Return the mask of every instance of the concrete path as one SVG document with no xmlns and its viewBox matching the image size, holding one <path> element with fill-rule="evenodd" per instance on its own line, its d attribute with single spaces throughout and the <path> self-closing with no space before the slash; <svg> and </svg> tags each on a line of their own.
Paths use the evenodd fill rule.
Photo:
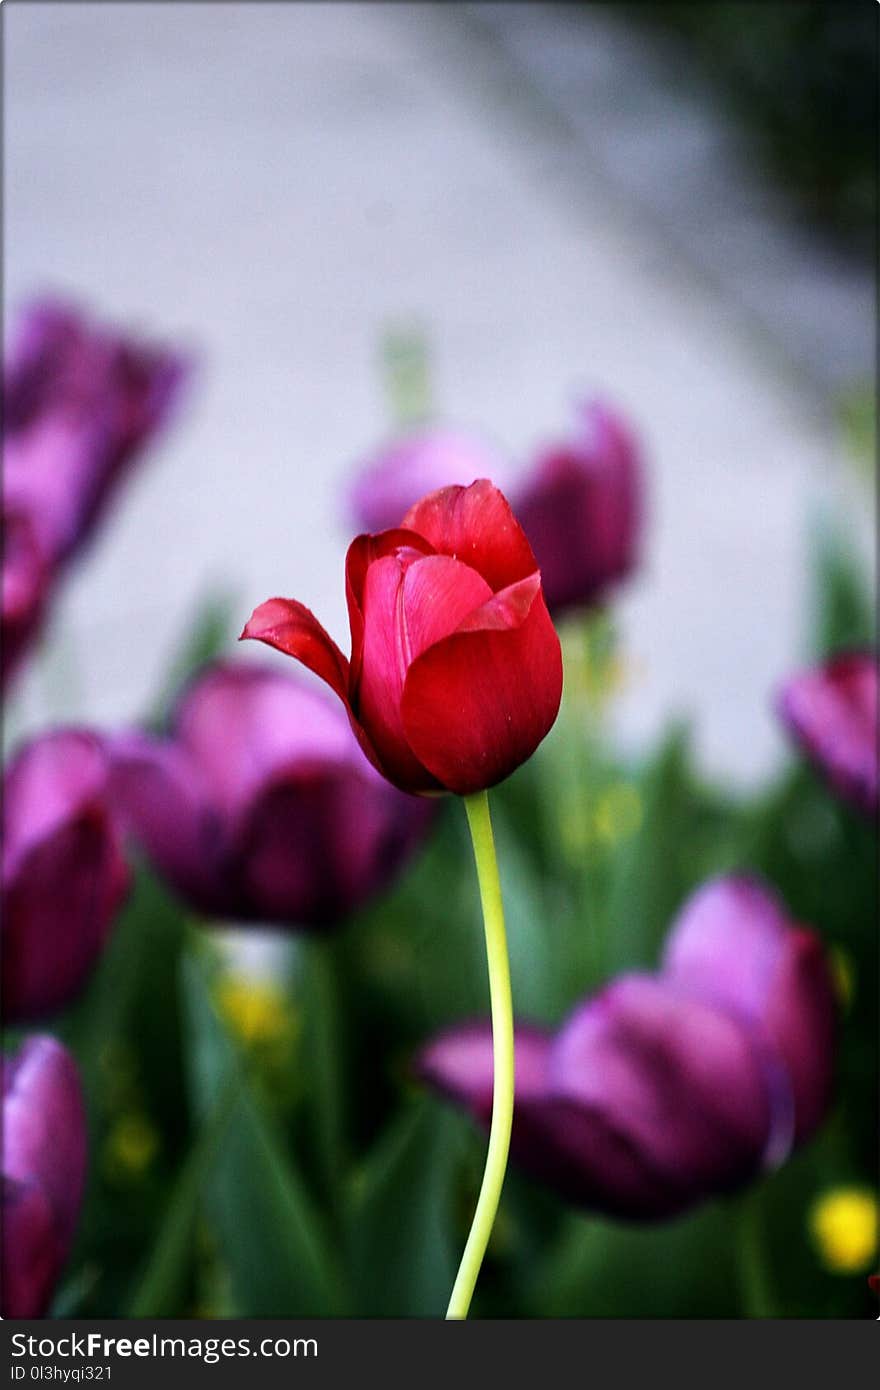
<svg viewBox="0 0 880 1390">
<path fill-rule="evenodd" d="M 589 151 L 522 50 L 468 7 L 394 4 L 4 5 L 6 82 L 6 305 L 49 286 L 81 295 L 104 313 L 189 342 L 203 353 L 201 377 L 185 420 L 129 487 L 115 517 L 59 604 L 45 661 L 22 684 L 7 723 L 18 732 L 57 718 L 130 719 L 142 708 L 199 597 L 216 585 L 236 590 L 238 620 L 269 593 L 297 594 L 345 637 L 341 559 L 348 536 L 338 490 L 353 462 L 385 433 L 388 422 L 377 354 L 389 325 L 421 323 L 431 337 L 436 401 L 455 420 L 482 426 L 518 455 L 563 426 L 575 391 L 602 391 L 628 411 L 642 432 L 651 467 L 651 528 L 644 570 L 619 607 L 632 676 L 619 711 L 620 738 L 637 747 L 673 712 L 693 714 L 705 767 L 747 781 L 766 771 L 782 750 L 767 695 L 798 655 L 804 619 L 806 520 L 817 499 L 846 490 L 827 400 L 768 331 L 758 332 L 722 285 L 673 244 L 648 206 L 611 182 L 600 150 Z M 596 14 L 592 121 L 612 142 L 621 102 L 602 93 L 604 16 Z M 540 26 L 542 6 L 503 6 L 518 26 Z M 833 276 L 824 301 L 830 319 L 845 311 Z M 689 126 L 680 122 L 668 139 L 687 143 Z"/>
</svg>

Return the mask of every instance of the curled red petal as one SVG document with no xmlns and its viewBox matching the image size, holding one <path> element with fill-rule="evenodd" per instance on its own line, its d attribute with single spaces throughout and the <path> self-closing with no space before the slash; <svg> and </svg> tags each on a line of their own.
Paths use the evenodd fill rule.
<svg viewBox="0 0 880 1390">
<path fill-rule="evenodd" d="M 530 582 L 498 595 L 469 618 L 458 631 L 431 646 L 412 662 L 406 678 L 401 705 L 405 734 L 416 757 L 448 789 L 463 796 L 487 788 L 504 779 L 532 754 L 556 720 L 562 693 L 562 664 L 560 644 L 542 596 Z"/>
<path fill-rule="evenodd" d="M 380 768 L 395 785 L 410 791 L 438 790 L 437 783 L 415 756 L 406 738 L 401 715 L 401 696 L 408 662 L 403 619 L 403 584 L 406 566 L 398 553 L 377 559 L 370 565 L 364 588 L 364 605 L 369 617 L 365 624 L 360 676 L 355 697 L 358 719 L 367 731 L 380 762 Z"/>
<path fill-rule="evenodd" d="M 492 483 L 483 478 L 466 487 L 457 486 L 444 488 L 427 496 L 413 506 L 404 518 L 404 528 L 416 532 L 431 544 L 438 553 L 449 555 L 465 563 L 482 575 L 493 590 L 497 591 L 535 572 L 538 567 L 530 545 L 506 498 Z"/>
<path fill-rule="evenodd" d="M 345 569 L 346 596 L 351 633 L 351 686 L 355 689 L 360 678 L 364 628 L 363 601 L 367 570 L 373 562 L 402 550 L 413 550 L 425 555 L 434 553 L 430 543 L 412 531 L 395 528 L 376 535 L 364 534 L 355 538 L 350 545 L 346 556 Z"/>
<path fill-rule="evenodd" d="M 407 666 L 425 650 L 436 642 L 463 628 L 493 600 L 492 592 L 485 580 L 472 568 L 448 556 L 432 555 L 411 565 L 404 576 L 402 609 Z"/>
<path fill-rule="evenodd" d="M 348 707 L 349 703 L 349 662 L 311 611 L 298 601 L 273 597 L 257 607 L 243 630 L 239 640 L 252 639 L 261 641 L 298 660 L 327 683 Z"/>
</svg>

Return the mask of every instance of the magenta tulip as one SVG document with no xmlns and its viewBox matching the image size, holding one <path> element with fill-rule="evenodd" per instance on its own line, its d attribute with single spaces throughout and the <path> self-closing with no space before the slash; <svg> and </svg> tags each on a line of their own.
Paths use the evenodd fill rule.
<svg viewBox="0 0 880 1390">
<path fill-rule="evenodd" d="M 629 575 L 636 564 L 643 509 L 641 466 L 636 442 L 624 422 L 607 407 L 595 402 L 582 406 L 577 429 L 569 440 L 543 449 L 513 495 L 513 505 L 534 550 L 539 565 L 548 606 L 555 616 L 568 609 L 593 605 L 605 599 L 610 588 Z"/>
<path fill-rule="evenodd" d="M 366 762 L 341 708 L 287 674 L 248 663 L 221 663 L 203 671 L 180 700 L 168 738 L 134 733 L 113 741 L 114 793 L 129 829 L 158 872 L 186 902 L 203 914 L 228 919 L 314 928 L 332 927 L 387 886 L 422 840 L 431 821 L 433 808 L 393 790 Z"/>
<path fill-rule="evenodd" d="M 778 701 L 780 714 L 794 737 L 837 794 L 870 816 L 877 815 L 878 801 L 878 662 L 875 654 L 868 652 L 850 652 L 837 655 L 819 667 L 791 677 L 781 690 Z"/>
<path fill-rule="evenodd" d="M 89 539 L 123 476 L 146 443 L 160 431 L 177 402 L 189 368 L 180 355 L 164 348 L 153 348 L 93 324 L 72 307 L 50 301 L 31 304 L 22 314 L 4 370 L 3 481 L 4 574 L 2 614 L 5 680 L 38 630 L 49 594 L 69 560 Z"/>
<path fill-rule="evenodd" d="M 86 1169 L 86 1119 L 81 1087 L 73 1059 L 57 1040 L 47 1036 L 29 1038 L 14 1057 L 3 1057 L 2 1214 L 2 1310 L 5 1318 L 33 1319 L 43 1317 L 67 1259 L 73 1239 L 83 1191 Z"/>
<path fill-rule="evenodd" d="M 0 940 L 4 1013 L 10 1022 L 42 1017 L 69 1002 L 84 987 L 102 951 L 128 887 L 129 875 L 122 852 L 120 827 L 110 805 L 107 756 L 101 740 L 85 730 L 68 729 L 40 736 L 24 747 L 14 759 L 4 778 L 2 885 L 2 920 Z"/>
<path fill-rule="evenodd" d="M 406 513 L 422 497 L 441 488 L 454 485 L 467 486 L 479 478 L 487 478 L 503 490 L 510 473 L 510 466 L 501 452 L 475 434 L 442 426 L 431 426 L 389 442 L 361 466 L 350 490 L 350 509 L 355 524 L 368 532 L 375 533 L 398 527 Z"/>
<path fill-rule="evenodd" d="M 685 906 L 669 938 L 664 969 L 658 976 L 625 975 L 576 1009 L 558 1033 L 520 1026 L 516 1037 L 516 1083 L 512 1154 L 523 1169 L 573 1204 L 628 1219 L 670 1217 L 714 1195 L 733 1190 L 784 1160 L 793 1143 L 804 1140 L 819 1125 L 829 1105 L 834 1047 L 834 998 L 828 966 L 817 936 L 789 923 L 776 899 L 756 882 L 722 878 L 700 890 Z M 438 1037 L 420 1054 L 418 1071 L 427 1082 L 485 1123 L 491 1108 L 493 1065 L 490 1027 L 481 1023 L 464 1025 Z"/>
</svg>

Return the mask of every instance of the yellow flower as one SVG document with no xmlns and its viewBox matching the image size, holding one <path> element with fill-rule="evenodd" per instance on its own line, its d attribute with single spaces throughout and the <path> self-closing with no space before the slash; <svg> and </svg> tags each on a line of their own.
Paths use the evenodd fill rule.
<svg viewBox="0 0 880 1390">
<path fill-rule="evenodd" d="M 878 1215 L 880 1208 L 876 1195 L 868 1188 L 851 1186 L 833 1189 L 821 1196 L 814 1204 L 810 1213 L 810 1230 L 821 1258 L 826 1267 L 837 1273 L 855 1273 L 868 1267 L 874 1260 L 878 1242 Z"/>
<path fill-rule="evenodd" d="M 844 1010 L 848 1009 L 852 1003 L 855 992 L 854 968 L 851 956 L 840 947 L 833 947 L 830 956 L 833 980 L 840 1003 Z"/>
<path fill-rule="evenodd" d="M 217 992 L 218 1008 L 234 1032 L 246 1046 L 270 1045 L 284 1041 L 291 1034 L 291 1020 L 283 992 L 273 982 L 228 975 L 219 984 Z"/>
<path fill-rule="evenodd" d="M 159 1147 L 158 1135 L 146 1115 L 139 1112 L 129 1112 L 118 1119 L 107 1138 L 104 1153 L 105 1163 L 111 1175 L 120 1178 L 137 1178 L 149 1167 Z"/>
</svg>

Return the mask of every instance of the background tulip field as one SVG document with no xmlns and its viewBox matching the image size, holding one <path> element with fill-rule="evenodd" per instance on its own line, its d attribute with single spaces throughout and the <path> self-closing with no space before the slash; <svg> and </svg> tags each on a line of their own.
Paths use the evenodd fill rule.
<svg viewBox="0 0 880 1390">
<path fill-rule="evenodd" d="M 3 356 L 3 1314 L 5 1317 L 443 1317 L 482 1179 L 491 1088 L 485 944 L 467 820 L 458 795 L 412 796 L 345 714 L 337 668 L 308 659 L 325 684 L 278 652 L 236 641 L 257 606 L 276 594 L 303 599 L 347 653 L 345 548 L 354 537 L 395 529 L 424 494 L 487 479 L 508 498 L 515 522 L 485 486 L 490 512 L 538 566 L 562 650 L 565 687 L 558 719 L 533 754 L 489 792 L 507 920 L 519 1060 L 511 1163 L 471 1315 L 494 1318 L 868 1318 L 878 1314 L 877 680 L 874 555 L 862 541 L 874 504 L 873 388 L 809 378 L 778 407 L 798 438 L 828 439 L 829 484 L 806 496 L 774 485 L 746 456 L 723 477 L 733 559 L 708 554 L 673 586 L 657 555 L 716 543 L 693 533 L 711 487 L 671 426 L 639 403 L 639 358 L 654 345 L 625 335 L 601 362 L 592 336 L 582 361 L 552 356 L 553 313 L 563 312 L 550 289 L 540 354 L 486 327 L 506 312 L 502 295 L 451 297 L 435 321 L 411 311 L 460 216 L 485 263 L 510 257 L 506 229 L 491 223 L 486 151 L 461 139 L 455 160 L 474 160 L 447 222 L 427 203 L 421 252 L 378 267 L 384 302 L 324 281 L 311 319 L 260 279 L 259 250 L 218 229 L 203 266 L 185 236 L 156 259 L 107 192 L 106 269 L 64 250 L 64 180 L 14 184 L 22 228 L 58 212 L 42 268 L 11 238 L 15 285 Z M 452 178 L 445 128 L 427 117 L 438 79 L 421 27 L 426 6 L 204 6 L 208 30 L 136 28 L 151 6 L 63 6 L 73 14 L 53 48 L 37 18 L 8 29 L 12 76 L 48 41 L 51 64 L 100 40 L 120 74 L 143 51 L 146 72 L 185 38 L 207 154 L 164 149 L 150 177 L 211 210 L 211 150 L 233 196 L 281 136 L 283 106 L 266 108 L 258 142 L 207 111 L 227 39 L 249 73 L 287 45 L 330 155 L 364 195 L 366 226 L 393 225 L 396 214 L 357 181 L 372 166 L 357 114 L 382 109 L 381 73 L 405 71 L 440 184 Z M 783 120 L 747 42 L 703 74 L 711 106 L 730 83 L 746 138 L 781 191 L 787 149 L 815 150 L 794 162 L 792 216 L 856 258 L 872 213 L 852 130 L 845 171 L 810 134 L 813 91 L 838 92 L 816 32 L 846 51 L 851 31 L 838 18 L 787 28 L 779 11 L 777 74 L 803 58 L 804 87 Z M 630 14 L 620 31 L 704 49 L 731 5 Z M 717 435 L 782 428 L 772 410 L 744 423 L 737 329 L 725 310 Z M 462 426 L 449 344 L 485 333 L 486 418 Z M 300 150 L 304 207 L 346 207 L 321 227 L 361 255 L 365 233 L 342 193 L 317 187 Z M 541 357 L 556 373 L 561 409 L 530 434 L 521 426 L 529 373 Z M 125 299 L 143 256 L 145 277 L 196 285 L 183 328 L 172 290 L 147 307 Z M 544 6 L 448 7 L 476 13 L 463 74 L 480 73 L 496 13 Z M 472 124 L 508 157 L 502 82 Z M 638 704 L 643 652 L 668 648 L 662 681 L 648 681 L 651 719 L 626 713 Z M 795 571 L 791 640 L 766 656 L 781 627 L 774 585 Z M 310 62 L 333 74 L 351 109 L 323 105 L 304 74 Z M 296 353 L 280 364 L 260 355 L 256 324 L 284 340 L 288 312 Z M 654 613 L 650 639 L 630 610 L 630 592 L 679 598 Z M 682 362 L 701 358 L 707 329 L 681 312 Z M 656 304 L 703 280 L 659 276 Z M 331 11 L 364 26 L 356 58 Z M 186 436 L 218 450 L 186 472 Z M 212 341 L 211 296 L 220 296 L 228 337 Z M 822 281 L 831 340 L 842 298 Z M 155 506 L 140 489 L 155 468 L 165 490 Z M 256 363 L 229 347 L 239 322 Z M 125 164 L 113 139 L 101 146 L 109 170 Z M 665 503 L 701 493 L 685 520 Z M 319 464 L 296 436 L 298 410 Z"/>
</svg>

